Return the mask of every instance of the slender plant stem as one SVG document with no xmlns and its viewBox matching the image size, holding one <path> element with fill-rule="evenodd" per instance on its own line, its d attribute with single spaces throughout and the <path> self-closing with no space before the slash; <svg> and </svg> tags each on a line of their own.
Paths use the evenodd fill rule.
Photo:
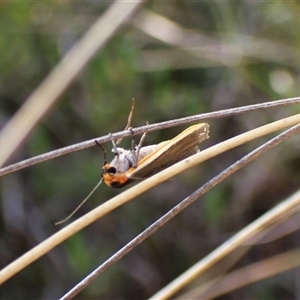
<svg viewBox="0 0 300 300">
<path fill-rule="evenodd" d="M 228 109 L 186 117 L 164 122 L 147 125 L 115 133 L 113 135 L 115 139 L 131 136 L 132 132 L 136 135 L 142 134 L 145 132 L 149 132 L 163 129 L 180 125 L 198 121 L 231 116 L 238 114 L 257 110 L 275 107 L 286 105 L 295 104 L 300 102 L 300 96 L 295 98 L 292 98 L 268 102 L 252 105 Z M 0 176 L 2 176 L 33 165 L 58 157 L 94 146 L 96 140 L 100 143 L 104 143 L 110 141 L 110 134 L 102 137 L 97 137 L 93 139 L 52 151 L 46 153 L 8 166 L 0 169 Z"/>
<path fill-rule="evenodd" d="M 29 97 L 24 104 L 6 125 L 0 133 L 0 166 L 2 166 L 31 131 L 39 121 L 50 109 L 70 84 L 77 77 L 87 64 L 101 48 L 103 48 L 106 44 L 127 21 L 131 18 L 138 8 L 143 2 L 143 0 L 137 0 L 133 1 L 114 1 L 107 10 L 94 24 L 56 66 L 51 72 Z"/>
<path fill-rule="evenodd" d="M 297 125 L 282 133 L 256 149 L 242 158 L 219 174 L 212 179 L 181 202 L 159 219 L 126 245 L 112 256 L 77 285 L 59 300 L 70 300 L 82 290 L 97 277 L 115 263 L 123 257 L 143 241 L 155 232 L 179 213 L 212 188 L 225 179 L 258 157 L 288 138 L 300 132 L 300 125 Z M 162 299 L 161 294 L 156 294 L 152 299 Z M 168 296 L 172 295 L 175 292 L 179 290 L 174 288 L 171 295 L 169 292 Z M 177 288 L 181 287 L 180 284 Z"/>
</svg>

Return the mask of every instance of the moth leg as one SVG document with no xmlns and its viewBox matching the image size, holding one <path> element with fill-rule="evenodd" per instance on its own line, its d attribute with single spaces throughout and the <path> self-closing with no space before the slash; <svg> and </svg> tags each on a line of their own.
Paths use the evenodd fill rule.
<svg viewBox="0 0 300 300">
<path fill-rule="evenodd" d="M 139 143 L 136 148 L 136 152 L 137 160 L 138 160 L 140 150 L 142 147 L 142 145 L 146 137 L 146 133 L 147 135 L 146 131 L 142 136 Z"/>
<path fill-rule="evenodd" d="M 132 128 L 131 126 L 131 122 L 133 114 L 133 113 L 135 106 L 135 100 L 133 97 L 132 102 L 132 104 L 130 112 L 128 117 L 127 124 L 124 130 L 124 131 Z M 122 138 L 119 138 L 116 143 L 117 146 L 122 140 Z"/>
<path fill-rule="evenodd" d="M 130 129 L 132 135 L 131 150 L 132 155 L 133 159 L 133 163 L 132 167 L 136 168 L 137 167 L 138 157 L 136 150 L 134 135 L 134 133 L 132 129 L 133 128 L 129 128 L 129 131 Z"/>
<path fill-rule="evenodd" d="M 116 155 L 120 154 L 119 153 L 117 148 L 117 144 L 113 138 L 112 134 L 110 132 L 109 134 L 113 147 L 113 151 L 115 154 Z"/>
<path fill-rule="evenodd" d="M 130 127 L 129 131 L 130 130 L 132 134 L 132 140 L 131 151 L 133 159 L 133 163 L 132 167 L 136 168 L 138 164 L 138 159 L 140 150 L 142 146 L 144 140 L 146 136 L 146 132 L 143 134 L 138 145 L 136 146 L 134 137 L 134 133 L 132 129 Z"/>
<path fill-rule="evenodd" d="M 132 101 L 132 105 L 128 118 L 127 124 L 124 130 L 126 130 L 130 128 L 131 128 L 131 122 L 133 114 L 133 113 L 135 106 L 135 100 L 133 97 Z"/>
<path fill-rule="evenodd" d="M 142 145 L 146 137 L 146 134 L 148 133 L 144 132 L 142 136 L 138 145 L 137 145 L 135 153 L 136 153 L 136 160 L 138 163 L 138 159 L 140 151 L 140 150 L 142 147 Z M 145 124 L 148 125 L 148 122 Z"/>
</svg>

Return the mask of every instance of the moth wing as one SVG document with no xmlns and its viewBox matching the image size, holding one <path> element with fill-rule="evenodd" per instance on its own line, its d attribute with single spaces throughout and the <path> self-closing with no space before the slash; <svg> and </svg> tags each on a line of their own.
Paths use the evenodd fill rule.
<svg viewBox="0 0 300 300">
<path fill-rule="evenodd" d="M 205 123 L 194 125 L 188 128 L 178 135 L 172 139 L 168 141 L 163 142 L 159 144 L 157 150 L 152 152 L 146 156 L 138 162 L 138 167 L 134 169 L 127 174 L 128 179 L 137 180 L 146 178 L 177 162 L 194 154 L 199 151 L 198 144 L 208 138 L 209 129 L 209 125 Z"/>
<path fill-rule="evenodd" d="M 138 162 L 142 159 L 147 156 L 154 151 L 155 151 L 159 148 L 159 144 L 153 144 L 155 145 L 150 145 L 142 147 L 139 152 Z"/>
</svg>

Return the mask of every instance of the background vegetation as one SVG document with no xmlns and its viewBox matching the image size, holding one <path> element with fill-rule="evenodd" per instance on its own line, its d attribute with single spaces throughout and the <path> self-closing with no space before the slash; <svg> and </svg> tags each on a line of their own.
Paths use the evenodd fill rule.
<svg viewBox="0 0 300 300">
<path fill-rule="evenodd" d="M 146 3 L 140 13 L 129 22 L 90 63 L 62 97 L 59 102 L 34 130 L 11 159 L 9 164 L 56 149 L 123 129 L 126 124 L 132 98 L 136 98 L 136 109 L 132 126 L 138 126 L 211 111 L 300 95 L 299 80 L 300 7 L 298 2 L 276 1 L 221 1 L 155 1 Z M 203 197 L 93 282 L 76 299 L 143 299 L 153 294 L 250 222 L 264 213 L 285 197 L 296 191 L 299 185 L 299 142 L 295 137 L 236 174 Z M 76 235 L 16 275 L 1 287 L 2 299 L 56 299 L 164 213 L 205 182 L 261 143 L 262 139 L 215 158 L 157 187 L 130 203 L 118 209 Z M 4 126 L 26 99 L 75 43 L 111 3 L 104 1 L 34 2 L 0 2 L 0 127 Z M 55 222 L 62 219 L 80 203 L 99 180 L 102 163 L 102 152 L 93 147 L 12 173 L 1 178 L 1 268 L 6 265 L 57 231 Z M 210 121 L 210 139 L 202 144 L 204 148 L 251 129 L 286 116 L 299 112 L 299 107 L 292 106 Z M 223 299 L 299 299 L 299 268 L 227 294 Z M 299 230 L 283 238 L 263 245 L 256 245 L 239 263 L 238 267 L 299 247 Z M 119 192 L 103 185 L 76 215 L 76 219 Z M 148 134 L 147 144 L 157 143 L 173 137 L 187 126 L 183 126 Z M 123 147 L 129 147 L 131 139 L 123 139 Z M 106 144 L 107 152 L 112 147 Z"/>
</svg>

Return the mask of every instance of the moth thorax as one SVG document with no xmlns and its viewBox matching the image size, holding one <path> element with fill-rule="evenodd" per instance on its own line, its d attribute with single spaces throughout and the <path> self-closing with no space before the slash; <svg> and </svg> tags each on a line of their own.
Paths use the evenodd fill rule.
<svg viewBox="0 0 300 300">
<path fill-rule="evenodd" d="M 131 150 L 126 150 L 122 148 L 116 148 L 117 152 L 117 154 L 114 150 L 114 149 L 111 151 L 115 153 L 115 158 L 111 161 L 110 166 L 115 168 L 117 173 L 123 173 L 127 171 L 132 167 L 136 165 L 136 156 L 135 152 L 129 151 Z"/>
</svg>

